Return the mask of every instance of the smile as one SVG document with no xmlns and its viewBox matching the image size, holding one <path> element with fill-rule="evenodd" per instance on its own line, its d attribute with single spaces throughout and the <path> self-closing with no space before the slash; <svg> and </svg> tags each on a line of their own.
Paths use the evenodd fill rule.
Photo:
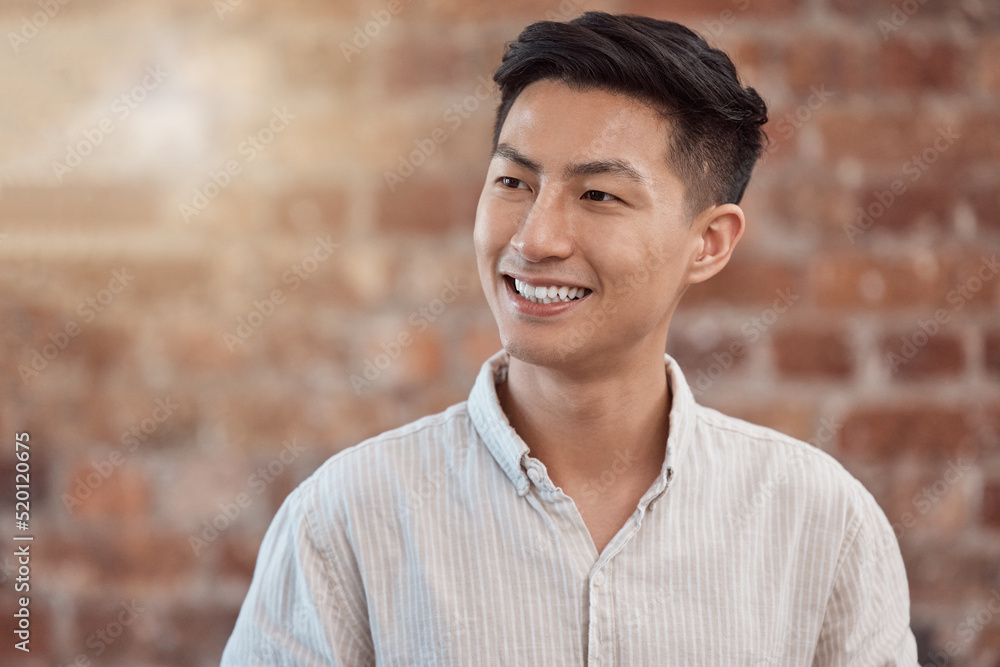
<svg viewBox="0 0 1000 667">
<path fill-rule="evenodd" d="M 549 286 L 534 286 L 521 281 L 515 278 L 513 282 L 516 292 L 527 300 L 536 303 L 546 304 L 572 301 L 582 298 L 590 293 L 590 289 L 584 288 L 553 285 Z"/>
</svg>

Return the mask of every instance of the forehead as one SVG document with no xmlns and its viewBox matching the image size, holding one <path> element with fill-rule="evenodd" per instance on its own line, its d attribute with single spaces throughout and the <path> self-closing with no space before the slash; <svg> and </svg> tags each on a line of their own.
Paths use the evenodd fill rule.
<svg viewBox="0 0 1000 667">
<path fill-rule="evenodd" d="M 578 90 L 558 81 L 543 80 L 532 83 L 524 89 L 512 104 L 499 135 L 499 143 L 511 145 L 519 152 L 546 166 L 594 160 L 625 160 L 650 177 L 674 176 L 666 160 L 671 130 L 670 122 L 646 103 L 631 97 L 601 89 Z"/>
</svg>

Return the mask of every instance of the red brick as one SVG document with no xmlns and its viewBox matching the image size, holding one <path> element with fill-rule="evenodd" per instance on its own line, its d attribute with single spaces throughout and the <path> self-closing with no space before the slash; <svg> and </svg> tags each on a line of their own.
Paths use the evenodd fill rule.
<svg viewBox="0 0 1000 667">
<path fill-rule="evenodd" d="M 95 226 L 113 226 L 133 229 L 137 227 L 149 227 L 157 218 L 158 199 L 156 190 L 151 186 L 97 186 L 65 185 L 58 187 L 26 187 L 4 188 L 2 192 L 3 204 L 0 208 L 0 225 L 22 227 L 28 225 L 36 229 L 39 225 L 74 225 L 91 229 Z"/>
<path fill-rule="evenodd" d="M 760 164 L 769 166 L 779 162 L 793 159 L 797 157 L 799 153 L 798 141 L 800 129 L 814 117 L 807 112 L 800 110 L 799 105 L 769 109 L 769 121 L 764 127 L 767 139 Z M 761 187 L 758 183 L 752 180 L 752 184 L 748 190 L 748 197 Z M 795 116 L 798 111 L 800 117 Z"/>
<path fill-rule="evenodd" d="M 77 465 L 70 474 L 60 498 L 60 508 L 75 517 L 103 520 L 134 520 L 144 518 L 150 511 L 151 492 L 145 473 L 133 463 L 125 463 L 118 467 L 114 462 L 125 459 L 130 455 L 121 449 L 116 456 L 112 454 L 113 449 L 93 452 L 89 462 Z"/>
<path fill-rule="evenodd" d="M 995 161 L 1000 153 L 1000 118 L 999 114 L 980 111 L 976 111 L 969 114 L 956 129 L 960 134 L 960 138 L 956 140 L 953 158 L 959 160 L 972 160 Z"/>
<path fill-rule="evenodd" d="M 311 88 L 326 91 L 337 90 L 349 96 L 369 72 L 362 64 L 362 60 L 352 51 L 354 34 L 353 27 L 347 32 L 341 27 L 316 30 L 315 25 L 310 29 L 287 29 L 272 37 L 274 44 L 270 52 L 277 58 L 277 65 L 281 70 L 281 80 L 292 89 L 307 90 Z M 310 23 L 323 25 L 320 18 L 314 14 L 303 17 Z M 314 4 L 340 4 L 356 10 L 358 6 L 351 3 L 324 3 L 319 0 Z M 290 8 L 284 4 L 282 12 L 288 12 Z M 252 6 L 243 3 L 241 10 Z M 364 25 L 359 21 L 357 25 Z"/>
<path fill-rule="evenodd" d="M 764 210 L 769 220 L 800 230 L 805 233 L 816 233 L 846 241 L 844 225 L 853 221 L 856 216 L 854 195 L 849 189 L 837 183 L 835 175 L 826 169 L 803 169 L 799 164 L 792 164 L 774 173 L 774 180 L 757 186 L 764 202 Z M 787 141 L 779 137 L 778 142 L 792 143 L 794 138 Z"/>
<path fill-rule="evenodd" d="M 710 393 L 706 392 L 704 403 L 727 414 L 752 423 L 762 425 L 807 442 L 813 440 L 816 417 L 816 407 L 805 401 L 783 401 L 775 403 L 767 402 L 754 402 L 710 399 Z"/>
<path fill-rule="evenodd" d="M 870 476 L 861 480 L 879 501 L 898 539 L 922 539 L 928 536 L 955 535 L 965 528 L 970 514 L 966 489 L 974 484 L 975 468 L 971 459 L 960 458 L 936 465 L 922 464 L 917 467 L 886 465 L 868 468 L 873 471 Z M 877 494 L 875 488 L 881 488 Z"/>
<path fill-rule="evenodd" d="M 937 90 L 952 91 L 960 87 L 962 82 L 963 62 L 963 54 L 954 44 L 940 41 L 921 40 L 913 38 L 894 38 L 882 43 L 879 56 L 879 71 L 880 83 L 884 90 L 912 91 L 921 93 Z"/>
<path fill-rule="evenodd" d="M 981 90 L 994 95 L 1000 94 L 1000 50 L 1000 39 L 994 38 L 981 42 L 975 69 L 976 80 Z"/>
<path fill-rule="evenodd" d="M 984 602 L 982 607 L 977 612 L 977 618 L 981 610 L 986 610 L 982 613 L 992 613 L 991 622 L 984 626 L 976 638 L 973 653 L 978 656 L 1000 656 L 1000 620 L 993 612 L 1000 587 L 995 586 L 989 590 L 990 596 L 989 602 Z"/>
<path fill-rule="evenodd" d="M 802 329 L 782 328 L 774 332 L 772 338 L 772 350 L 775 366 L 781 374 L 791 378 L 804 379 L 812 378 L 823 379 L 827 378 L 842 379 L 850 376 L 853 369 L 853 356 L 849 346 L 849 342 L 843 332 L 823 329 Z"/>
<path fill-rule="evenodd" d="M 942 263 L 944 268 L 943 275 L 948 287 L 945 303 L 939 304 L 957 316 L 963 311 L 980 311 L 989 312 L 995 310 L 1000 287 L 1000 280 L 997 276 L 997 261 L 998 253 L 990 251 L 988 247 L 980 247 L 975 254 L 958 254 L 946 257 Z"/>
<path fill-rule="evenodd" d="M 503 55 L 503 44 L 489 44 L 489 48 L 471 49 L 448 39 L 443 39 L 441 34 L 422 35 L 413 31 L 409 31 L 389 49 L 385 76 L 387 85 L 394 95 L 405 95 L 421 89 L 436 86 L 447 87 L 472 94 L 478 90 L 484 99 L 491 95 L 494 89 L 492 72 Z"/>
<path fill-rule="evenodd" d="M 937 178 L 912 184 L 908 179 L 900 179 L 876 184 L 859 190 L 851 221 L 861 226 L 867 226 L 869 231 L 882 231 L 894 233 L 929 230 L 938 234 L 950 232 L 956 204 L 954 186 Z M 894 181 L 898 192 L 900 181 L 908 187 L 899 194 L 892 190 Z"/>
<path fill-rule="evenodd" d="M 293 375 L 308 374 L 321 366 L 335 373 L 347 366 L 349 344 L 346 335 L 335 335 L 322 329 L 314 312 L 304 308 L 295 310 L 283 310 L 280 318 L 275 318 L 231 354 L 226 349 L 225 354 L 240 359 L 242 364 L 265 364 L 270 367 L 282 369 Z M 323 302 L 303 294 L 299 299 L 305 304 L 315 304 Z"/>
<path fill-rule="evenodd" d="M 622 9 L 622 13 L 631 13 L 669 20 L 690 20 L 696 17 L 704 17 L 721 21 L 724 27 L 747 17 L 763 16 L 772 17 L 776 16 L 789 17 L 799 11 L 803 4 L 801 0 L 764 0 L 746 3 L 739 0 L 678 0 L 668 3 L 663 3 L 656 0 L 629 0 Z M 717 31 L 710 28 L 716 24 L 693 24 L 689 26 L 709 38 L 717 37 Z M 723 12 L 732 12 L 723 16 Z"/>
<path fill-rule="evenodd" d="M 117 595 L 110 593 L 99 596 L 85 597 L 79 601 L 68 646 L 73 647 L 73 656 L 84 654 L 94 662 L 98 661 L 102 664 L 113 664 L 132 663 L 129 659 L 143 640 L 143 636 L 152 625 L 151 603 L 140 595 Z"/>
<path fill-rule="evenodd" d="M 757 39 L 738 39 L 725 49 L 730 58 L 736 66 L 742 78 L 748 81 L 752 81 L 756 78 L 751 75 L 776 57 L 777 49 L 774 45 Z"/>
<path fill-rule="evenodd" d="M 300 188 L 283 193 L 278 200 L 279 224 L 281 228 L 306 238 L 310 238 L 317 235 L 333 235 L 334 243 L 343 235 L 346 221 L 346 214 L 349 203 L 348 194 L 340 188 L 328 187 L 326 188 Z"/>
<path fill-rule="evenodd" d="M 984 338 L 985 351 L 984 358 L 984 363 L 986 371 L 993 375 L 1000 376 L 1000 330 L 995 330 L 985 333 Z"/>
<path fill-rule="evenodd" d="M 235 390 L 222 397 L 216 419 L 227 435 L 227 439 L 232 446 L 243 452 L 267 452 L 278 443 L 294 437 L 296 426 L 305 420 L 303 403 L 296 399 L 290 388 L 280 388 L 264 381 L 245 382 L 240 390 Z"/>
<path fill-rule="evenodd" d="M 194 665 L 209 662 L 219 662 L 226 642 L 235 624 L 240 608 L 229 606 L 217 601 L 193 601 L 189 603 L 179 603 L 168 611 L 157 630 L 155 644 L 150 646 L 151 664 Z"/>
<path fill-rule="evenodd" d="M 464 326 L 462 330 L 462 360 L 461 368 L 473 379 L 484 362 L 503 347 L 496 324 L 492 320 L 488 322 L 478 322 Z"/>
<path fill-rule="evenodd" d="M 719 273 L 706 281 L 693 285 L 683 297 L 681 308 L 689 308 L 719 303 L 741 307 L 772 306 L 776 301 L 782 303 L 782 295 L 790 295 L 792 299 L 799 298 L 788 308 L 797 308 L 804 296 L 800 269 L 788 263 L 759 257 L 740 256 L 738 250 L 728 265 Z"/>
<path fill-rule="evenodd" d="M 856 37 L 852 39 L 833 38 L 820 33 L 797 35 L 793 42 L 787 44 L 782 55 L 786 70 L 787 82 L 792 91 L 800 98 L 793 106 L 793 113 L 800 104 L 807 104 L 807 109 L 814 114 L 819 111 L 821 101 L 819 97 L 809 98 L 816 88 L 833 94 L 829 101 L 842 104 L 848 94 L 870 89 L 874 82 L 869 64 L 873 56 L 869 41 Z M 806 116 L 807 111 L 803 109 L 799 115 Z M 813 108 L 808 107 L 810 101 Z"/>
<path fill-rule="evenodd" d="M 926 330 L 916 327 L 897 335 L 883 338 L 881 345 L 882 354 L 896 379 L 903 380 L 922 380 L 960 374 L 964 368 L 965 356 L 961 339 L 954 334 L 938 333 L 929 337 Z M 931 322 L 932 328 L 935 324 L 929 318 L 924 322 Z"/>
<path fill-rule="evenodd" d="M 900 0 L 831 0 L 829 4 L 832 8 L 841 13 L 865 18 L 873 16 L 889 21 L 894 8 L 903 4 Z M 918 4 L 916 11 L 902 14 L 906 19 L 905 24 L 902 20 L 898 21 L 902 30 L 912 18 L 929 18 L 945 14 L 952 4 L 949 0 L 917 0 Z M 897 34 L 895 30 L 887 29 L 886 34 L 890 35 Z"/>
<path fill-rule="evenodd" d="M 993 186 L 974 190 L 969 193 L 969 202 L 976 216 L 977 225 L 982 228 L 994 232 L 1000 232 L 1000 187 Z"/>
<path fill-rule="evenodd" d="M 982 520 L 984 524 L 992 528 L 1000 529 L 1000 479 L 994 479 L 986 482 L 983 489 L 982 502 Z"/>
<path fill-rule="evenodd" d="M 427 4 L 427 10 L 433 18 L 447 22 L 458 21 L 478 22 L 493 19 L 517 20 L 519 25 L 538 20 L 553 20 L 564 21 L 574 18 L 587 9 L 581 0 L 547 0 L 541 3 L 530 0 L 514 0 L 503 4 L 481 0 L 470 2 L 459 0 L 430 0 Z"/>
<path fill-rule="evenodd" d="M 231 352 L 224 339 L 224 334 L 234 332 L 238 322 L 220 322 L 217 328 L 205 328 L 203 324 L 190 322 L 177 326 L 175 322 L 164 322 L 159 325 L 162 336 L 163 351 L 173 369 L 189 376 L 197 374 L 212 373 L 223 371 L 231 372 L 239 368 L 242 361 L 241 353 L 247 344 L 233 343 L 234 350 Z"/>
<path fill-rule="evenodd" d="M 95 320 L 88 325 L 85 320 L 79 319 L 80 333 L 69 340 L 65 348 L 33 382 L 40 380 L 44 377 L 50 382 L 55 382 L 50 376 L 57 374 L 60 368 L 66 369 L 74 365 L 84 368 L 89 375 L 95 379 L 110 376 L 122 365 L 128 364 L 132 358 L 133 346 L 133 339 L 130 331 Z M 103 317 L 105 313 L 100 313 L 96 317 Z M 120 304 L 111 304 L 108 309 Z"/>
<path fill-rule="evenodd" d="M 243 534 L 235 534 L 230 530 L 219 538 L 220 543 L 218 550 L 219 563 L 218 568 L 220 574 L 242 580 L 248 587 L 255 568 L 257 554 L 263 534 L 251 536 Z"/>
<path fill-rule="evenodd" d="M 724 335 L 713 341 L 707 341 L 693 332 L 678 329 L 671 332 L 668 341 L 668 353 L 677 361 L 696 394 L 704 393 L 724 373 L 736 372 L 745 365 L 750 345 L 745 337 L 738 335 L 732 336 Z"/>
<path fill-rule="evenodd" d="M 815 123 L 823 135 L 827 158 L 835 160 L 850 157 L 877 163 L 881 162 L 891 164 L 905 174 L 915 173 L 914 166 L 908 166 L 925 151 L 932 149 L 941 132 L 945 132 L 950 125 L 955 125 L 954 129 L 959 135 L 952 145 L 934 155 L 935 163 L 921 171 L 921 175 L 933 169 L 940 174 L 945 163 L 956 163 L 961 159 L 956 145 L 967 145 L 962 125 L 938 122 L 927 116 L 910 112 L 838 108 L 831 107 L 816 116 Z"/>
<path fill-rule="evenodd" d="M 210 255 L 204 258 L 177 258 L 161 259 L 134 264 L 125 262 L 135 279 L 120 296 L 125 304 L 140 304 L 143 309 L 151 308 L 151 304 L 165 305 L 173 303 L 198 304 L 210 307 L 211 302 L 206 302 L 206 286 L 214 286 L 213 276 L 215 256 Z M 121 264 L 106 269 L 120 268 Z M 231 280 L 232 276 L 225 275 L 226 280 Z M 128 311 L 129 306 L 122 309 Z"/>
<path fill-rule="evenodd" d="M 905 458 L 934 459 L 948 459 L 969 452 L 973 444 L 973 436 L 966 416 L 962 411 L 933 405 L 905 406 L 860 407 L 846 417 L 839 439 L 839 449 L 844 456 L 867 462 L 894 461 Z"/>
<path fill-rule="evenodd" d="M 483 185 L 479 180 L 457 184 L 449 180 L 440 180 L 416 172 L 392 191 L 387 187 L 380 192 L 377 217 L 379 229 L 386 232 L 412 234 L 442 233 L 454 228 L 464 228 L 471 234 L 479 196 Z"/>
<path fill-rule="evenodd" d="M 74 572 L 84 580 L 103 586 L 111 584 L 117 587 L 141 587 L 169 586 L 191 573 L 197 560 L 185 534 L 156 531 L 150 522 L 88 522 L 76 521 L 73 530 L 63 530 L 60 535 L 47 536 L 43 552 L 39 552 L 39 569 L 44 572 Z"/>
<path fill-rule="evenodd" d="M 812 263 L 810 278 L 816 293 L 816 300 L 822 308 L 878 308 L 912 306 L 923 306 L 931 309 L 945 306 L 945 300 L 949 289 L 954 286 L 941 266 L 926 267 L 914 260 L 908 261 L 904 258 L 840 253 L 819 255 Z"/>
<path fill-rule="evenodd" d="M 986 550 L 977 550 L 974 546 L 953 540 L 942 539 L 933 541 L 921 541 L 918 546 L 909 549 L 904 543 L 903 558 L 908 578 L 911 583 L 911 601 L 915 606 L 929 605 L 936 609 L 958 604 L 967 605 L 969 600 L 979 598 L 996 586 L 996 555 Z"/>
</svg>

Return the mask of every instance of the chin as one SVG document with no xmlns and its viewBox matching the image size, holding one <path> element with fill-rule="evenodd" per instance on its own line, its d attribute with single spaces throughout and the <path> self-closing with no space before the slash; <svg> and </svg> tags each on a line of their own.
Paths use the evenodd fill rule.
<svg viewBox="0 0 1000 667">
<path fill-rule="evenodd" d="M 576 365 L 584 355 L 583 345 L 588 341 L 583 340 L 555 342 L 543 341 L 524 336 L 510 336 L 501 334 L 501 341 L 505 350 L 510 357 L 530 365 L 548 368 L 556 368 Z"/>
</svg>

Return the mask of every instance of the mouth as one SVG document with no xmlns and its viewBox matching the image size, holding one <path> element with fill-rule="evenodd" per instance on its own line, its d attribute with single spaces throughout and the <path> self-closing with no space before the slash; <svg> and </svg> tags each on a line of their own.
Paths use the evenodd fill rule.
<svg viewBox="0 0 1000 667">
<path fill-rule="evenodd" d="M 587 288 L 556 284 L 550 285 L 533 285 L 508 275 L 504 275 L 504 279 L 513 290 L 524 299 L 533 303 L 542 304 L 567 303 L 579 300 L 591 294 L 592 290 Z"/>
</svg>

